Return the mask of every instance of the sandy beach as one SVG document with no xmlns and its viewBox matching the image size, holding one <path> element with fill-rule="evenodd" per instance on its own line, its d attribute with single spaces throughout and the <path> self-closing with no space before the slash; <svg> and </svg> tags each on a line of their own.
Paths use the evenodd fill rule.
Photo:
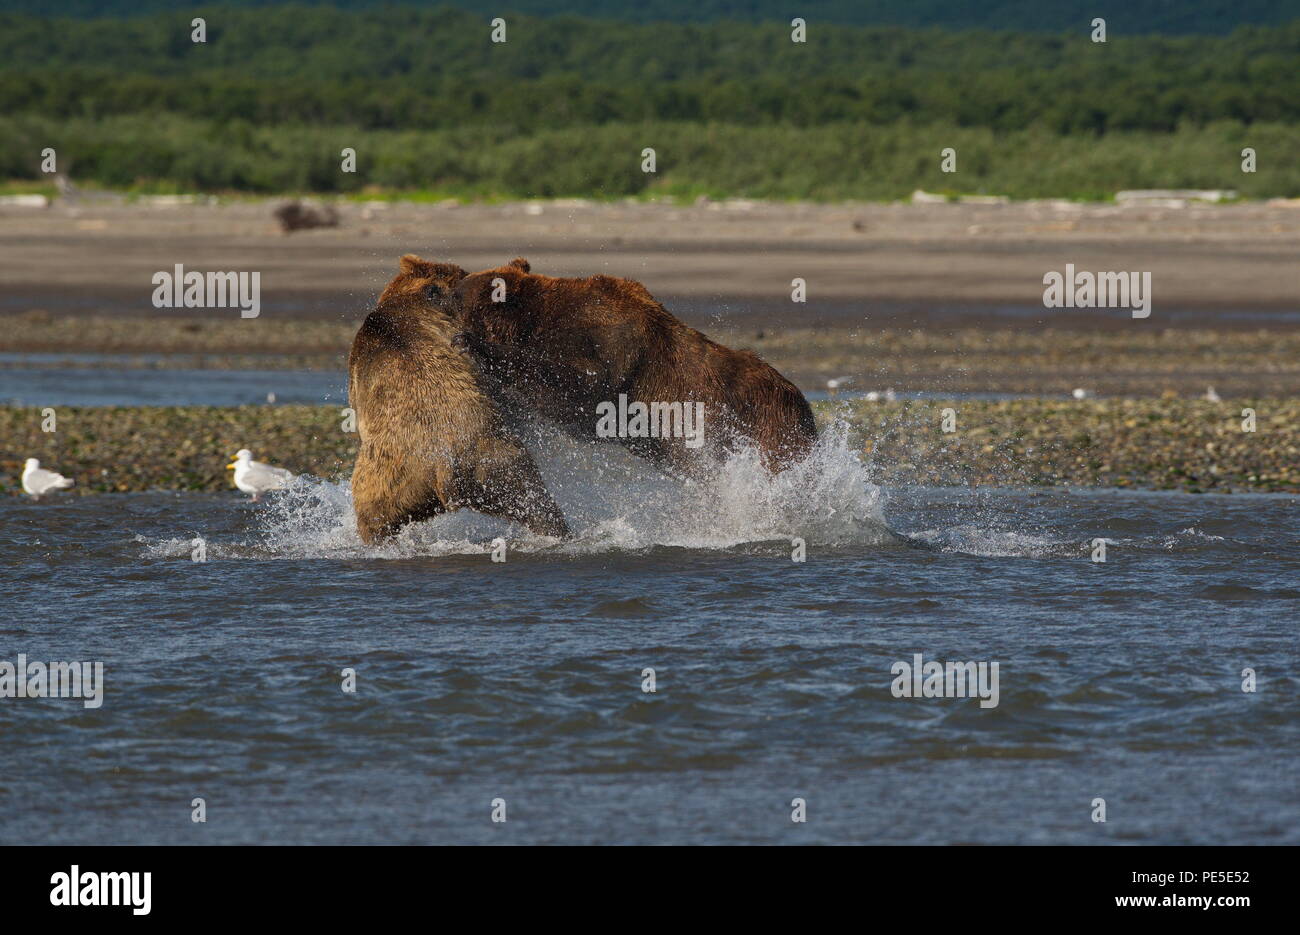
<svg viewBox="0 0 1300 935">
<path fill-rule="evenodd" d="M 850 376 L 857 388 L 968 393 L 1067 394 L 1079 386 L 1096 395 L 1201 395 L 1211 386 L 1231 395 L 1289 396 L 1300 392 L 1300 209 L 1292 202 L 1160 207 L 1065 202 L 813 205 L 735 201 L 692 204 L 556 202 L 494 204 L 341 202 L 339 227 L 282 234 L 270 215 L 277 201 L 185 204 L 100 199 L 35 208 L 0 206 L 0 312 L 13 316 L 0 334 L 0 353 L 167 354 L 148 366 L 343 370 L 351 334 L 405 251 L 454 260 L 473 270 L 526 254 L 537 271 L 560 275 L 609 274 L 641 279 L 674 313 L 724 343 L 757 351 L 807 390 L 823 390 L 828 379 Z M 1125 309 L 1044 309 L 1042 276 L 1069 263 L 1080 269 L 1152 272 L 1152 316 L 1137 320 Z M 261 314 L 243 320 L 236 309 L 154 309 L 152 276 L 179 263 L 189 270 L 261 272 Z M 807 302 L 791 302 L 791 279 L 807 282 Z M 0 368 L 25 365 L 11 357 Z"/>
<path fill-rule="evenodd" d="M 1008 306 L 1044 312 L 1042 276 L 1071 262 L 1080 270 L 1140 270 L 1152 273 L 1154 306 L 1146 327 L 1213 316 L 1225 328 L 1235 320 L 1224 311 L 1296 309 L 1300 280 L 1300 201 L 1169 207 L 1048 201 L 999 204 L 793 204 L 732 201 L 691 204 L 565 201 L 496 204 L 340 202 L 340 226 L 282 235 L 271 216 L 275 201 L 188 204 L 85 199 L 41 208 L 0 206 L 0 310 L 153 315 L 151 276 L 178 263 L 190 269 L 261 271 L 264 315 L 353 319 L 390 277 L 397 257 L 407 251 L 456 262 L 468 269 L 486 268 L 526 254 L 537 272 L 569 276 L 602 273 L 638 279 L 687 320 L 718 312 L 748 322 L 817 324 L 915 319 L 942 320 L 945 310 Z M 1106 316 L 1055 310 L 1052 321 L 1096 324 Z M 807 281 L 807 304 L 790 307 L 791 279 Z"/>
</svg>

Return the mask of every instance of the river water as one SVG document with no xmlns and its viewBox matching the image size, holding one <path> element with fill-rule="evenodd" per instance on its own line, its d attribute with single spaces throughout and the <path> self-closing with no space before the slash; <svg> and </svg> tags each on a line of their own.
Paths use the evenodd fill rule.
<svg viewBox="0 0 1300 935">
<path fill-rule="evenodd" d="M 1300 512 L 1297 497 L 1055 490 L 879 489 L 841 431 L 829 431 L 810 463 L 769 482 L 751 457 L 737 456 L 706 487 L 681 487 L 611 449 L 553 443 L 542 468 L 577 537 L 558 543 L 471 513 L 436 518 L 375 549 L 356 540 L 346 486 L 307 477 L 256 505 L 238 494 L 153 493 L 0 501 L 0 661 L 101 661 L 103 704 L 90 709 L 78 698 L 0 698 L 0 839 L 8 843 L 1300 843 Z M 926 661 L 998 664 L 995 706 L 974 697 L 895 697 L 895 664 Z M 496 537 L 508 540 L 504 563 L 491 559 Z M 191 821 L 201 797 L 207 821 Z"/>
</svg>

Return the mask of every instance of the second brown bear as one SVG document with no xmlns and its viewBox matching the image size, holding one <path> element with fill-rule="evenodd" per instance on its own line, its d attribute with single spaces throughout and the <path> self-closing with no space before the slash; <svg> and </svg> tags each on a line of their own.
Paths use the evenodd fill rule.
<svg viewBox="0 0 1300 935">
<path fill-rule="evenodd" d="M 439 304 L 456 318 L 486 377 L 498 381 L 505 397 L 585 438 L 607 438 L 611 415 L 616 415 L 618 441 L 637 454 L 675 472 L 698 476 L 706 474 L 721 456 L 743 444 L 754 444 L 769 471 L 777 472 L 805 457 L 818 438 L 814 418 L 806 399 L 792 383 L 750 351 L 737 351 L 717 343 L 672 316 L 639 282 L 601 275 L 582 278 L 557 278 L 532 273 L 528 261 L 520 258 L 505 266 L 462 276 Z M 650 436 L 634 431 L 636 403 L 651 409 L 650 428 L 656 427 L 656 410 L 666 423 L 680 412 L 703 415 L 703 438 L 692 444 L 686 433 Z"/>
</svg>

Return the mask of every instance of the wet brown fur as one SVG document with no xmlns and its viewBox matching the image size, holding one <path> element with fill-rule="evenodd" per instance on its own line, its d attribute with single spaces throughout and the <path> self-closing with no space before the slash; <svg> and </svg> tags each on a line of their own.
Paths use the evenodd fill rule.
<svg viewBox="0 0 1300 935">
<path fill-rule="evenodd" d="M 724 451 L 748 440 L 757 446 L 769 471 L 776 472 L 805 457 L 817 438 L 813 413 L 799 389 L 751 351 L 736 351 L 717 343 L 675 318 L 637 281 L 600 275 L 583 278 L 557 278 L 532 273 L 528 261 L 520 258 L 503 267 L 455 277 L 455 289 L 440 304 L 455 316 L 485 374 L 500 383 L 507 396 L 583 438 L 595 438 L 596 406 L 626 393 L 629 402 L 703 402 L 705 417 L 704 446 L 688 450 L 682 438 L 619 438 L 628 449 L 666 468 L 699 474 Z M 493 302 L 494 282 L 499 279 L 505 284 L 505 302 Z"/>
<path fill-rule="evenodd" d="M 494 403 L 483 390 L 473 359 L 453 342 L 457 326 L 434 304 L 465 272 L 449 264 L 429 264 L 410 256 L 402 258 L 401 272 L 365 320 L 353 341 L 349 361 L 349 398 L 356 415 L 361 444 L 351 483 L 359 534 L 368 543 L 393 534 L 404 525 L 464 507 L 517 521 L 539 533 L 561 537 L 570 534 L 562 514 L 547 490 L 529 453 L 504 423 Z"/>
</svg>

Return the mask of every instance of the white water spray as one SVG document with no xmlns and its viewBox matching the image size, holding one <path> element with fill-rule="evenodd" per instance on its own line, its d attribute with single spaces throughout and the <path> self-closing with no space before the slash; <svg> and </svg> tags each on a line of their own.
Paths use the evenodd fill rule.
<svg viewBox="0 0 1300 935">
<path fill-rule="evenodd" d="M 883 522 L 883 492 L 869 481 L 867 469 L 850 443 L 848 426 L 840 421 L 828 427 L 807 459 L 773 478 L 766 472 L 755 449 L 735 452 L 706 482 L 685 482 L 669 477 L 615 445 L 577 442 L 545 428 L 529 442 L 548 487 L 565 513 L 575 537 L 567 542 L 536 535 L 517 525 L 464 509 L 404 528 L 395 538 L 371 547 L 358 538 L 347 481 L 340 484 L 301 476 L 256 511 L 258 529 L 248 541 L 235 545 L 211 544 L 208 549 L 213 556 L 279 558 L 395 558 L 487 553 L 494 538 L 507 537 L 514 552 L 578 555 L 645 549 L 662 546 L 696 549 L 727 549 L 765 541 L 789 549 L 792 538 L 803 538 L 809 547 L 875 547 L 898 541 Z M 153 551 L 173 552 L 168 543 L 158 543 Z"/>
</svg>

